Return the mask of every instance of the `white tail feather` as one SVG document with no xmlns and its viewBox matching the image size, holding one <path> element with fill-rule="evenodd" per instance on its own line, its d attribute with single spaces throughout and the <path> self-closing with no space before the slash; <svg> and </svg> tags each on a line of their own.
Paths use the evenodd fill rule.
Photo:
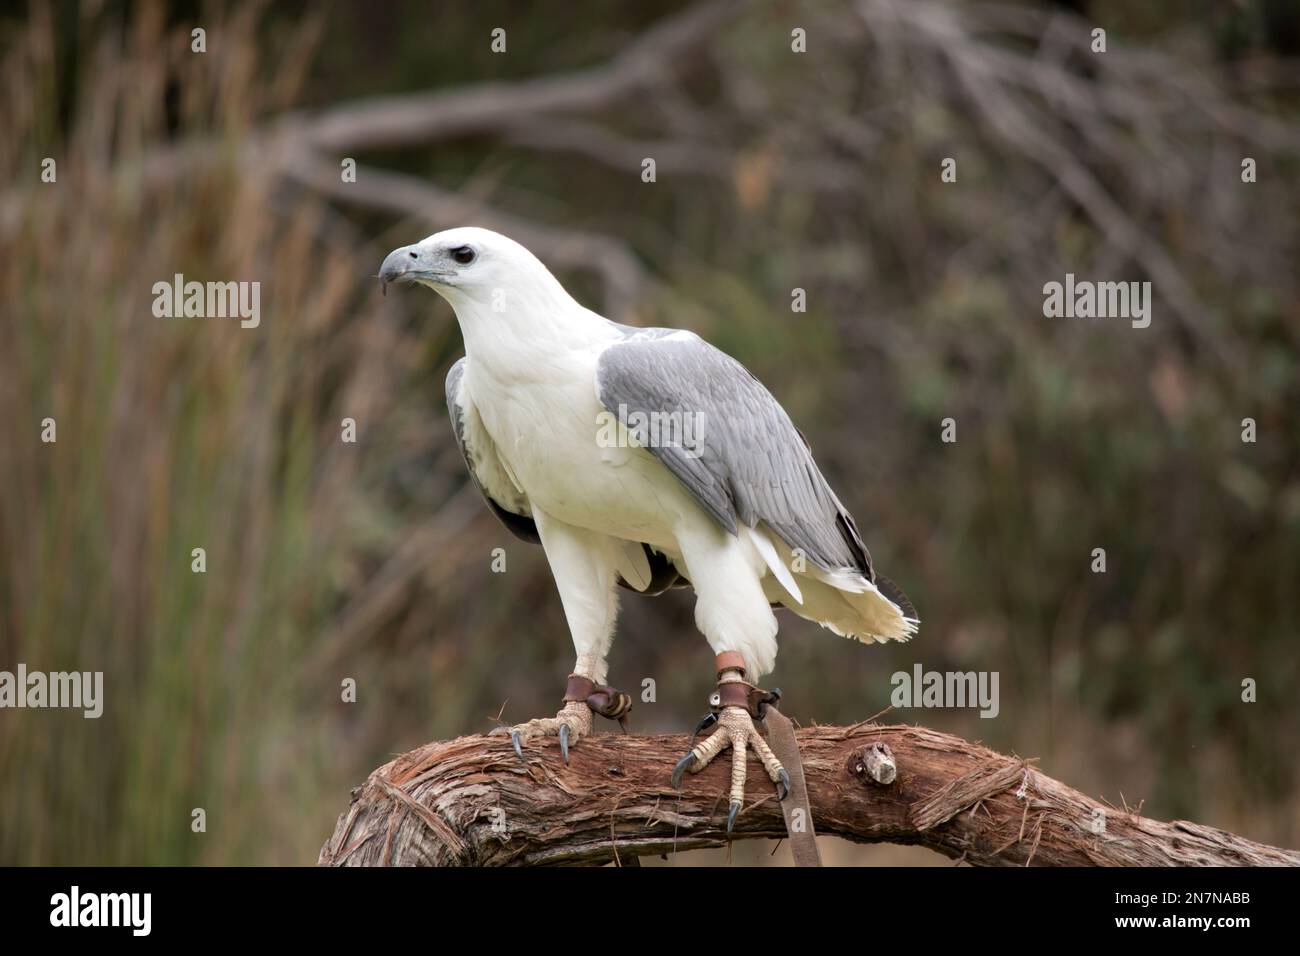
<svg viewBox="0 0 1300 956">
<path fill-rule="evenodd" d="M 781 559 L 773 543 L 765 530 L 760 528 L 752 528 L 742 525 L 764 561 L 785 590 L 799 604 L 803 604 L 803 595 L 791 571 Z"/>
<path fill-rule="evenodd" d="M 849 569 L 841 569 L 830 572 L 811 567 L 799 575 L 804 600 L 798 605 L 786 605 L 802 617 L 816 622 L 839 635 L 864 642 L 884 643 L 892 640 L 907 641 L 918 631 L 919 620 L 906 616 L 899 606 L 859 572 Z M 772 601 L 784 601 L 774 582 L 768 581 L 765 588 Z"/>
</svg>

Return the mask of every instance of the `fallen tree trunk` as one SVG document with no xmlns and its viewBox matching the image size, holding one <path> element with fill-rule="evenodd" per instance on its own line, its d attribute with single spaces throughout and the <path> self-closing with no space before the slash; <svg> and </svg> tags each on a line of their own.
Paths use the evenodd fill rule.
<svg viewBox="0 0 1300 956">
<path fill-rule="evenodd" d="M 319 857 L 321 865 L 456 865 L 626 864 L 637 856 L 724 845 L 730 759 L 717 761 L 700 774 L 687 775 L 681 793 L 670 788 L 669 770 L 687 748 L 687 737 L 600 734 L 580 741 L 566 767 L 553 740 L 531 742 L 521 763 L 503 736 L 471 736 L 427 744 L 380 767 L 358 788 Z M 979 866 L 1147 866 L 1300 865 L 1300 852 L 1263 845 L 1221 830 L 1184 821 L 1158 822 L 1093 800 L 1036 770 L 1030 763 L 924 727 L 858 724 L 849 727 L 817 726 L 798 731 L 816 831 L 856 841 L 916 844 Z M 738 819 L 731 839 L 784 837 L 782 812 L 758 763 L 751 758 L 747 804 Z"/>
</svg>

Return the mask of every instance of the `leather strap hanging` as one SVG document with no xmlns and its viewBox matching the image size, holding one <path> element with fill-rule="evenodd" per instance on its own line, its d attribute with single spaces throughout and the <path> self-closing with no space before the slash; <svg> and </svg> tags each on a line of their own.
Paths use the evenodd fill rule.
<svg viewBox="0 0 1300 956">
<path fill-rule="evenodd" d="M 778 710 L 774 702 L 764 706 L 763 722 L 766 727 L 769 747 L 790 776 L 790 793 L 781 805 L 795 865 L 801 867 L 820 867 L 822 863 L 817 845 L 806 781 L 792 722 Z M 795 818 L 795 810 L 802 810 L 801 821 Z"/>
</svg>

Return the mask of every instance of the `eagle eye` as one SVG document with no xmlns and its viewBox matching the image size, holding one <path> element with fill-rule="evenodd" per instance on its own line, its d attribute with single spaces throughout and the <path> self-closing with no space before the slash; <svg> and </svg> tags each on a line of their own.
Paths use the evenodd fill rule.
<svg viewBox="0 0 1300 956">
<path fill-rule="evenodd" d="M 475 252 L 470 246 L 461 246 L 452 250 L 452 257 L 457 263 L 464 264 L 468 264 L 474 261 L 475 257 Z"/>
</svg>

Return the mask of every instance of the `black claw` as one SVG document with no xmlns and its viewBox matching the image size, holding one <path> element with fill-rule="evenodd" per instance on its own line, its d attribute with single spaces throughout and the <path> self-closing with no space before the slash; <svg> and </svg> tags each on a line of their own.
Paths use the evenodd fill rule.
<svg viewBox="0 0 1300 956">
<path fill-rule="evenodd" d="M 734 823 L 743 805 L 738 802 L 732 802 L 730 806 L 726 830 L 729 835 L 732 831 Z"/>
<path fill-rule="evenodd" d="M 511 737 L 514 749 L 519 759 L 524 760 L 521 744 L 521 732 L 517 730 L 511 731 Z"/>
<path fill-rule="evenodd" d="M 717 715 L 711 712 L 700 720 L 692 734 L 690 740 L 690 745 L 693 746 L 695 741 L 701 732 L 707 729 L 717 722 Z"/>
<path fill-rule="evenodd" d="M 675 766 L 670 778 L 672 786 L 676 789 L 681 789 L 682 775 L 695 760 L 693 752 L 688 752 Z"/>
<path fill-rule="evenodd" d="M 790 778 L 786 770 L 783 768 L 779 770 L 777 783 L 778 791 L 778 801 L 784 801 L 789 794 L 791 789 L 791 783 Z"/>
<path fill-rule="evenodd" d="M 560 747 L 563 759 L 567 766 L 569 763 L 569 728 L 567 724 L 561 724 L 559 731 L 559 739 Z"/>
</svg>

